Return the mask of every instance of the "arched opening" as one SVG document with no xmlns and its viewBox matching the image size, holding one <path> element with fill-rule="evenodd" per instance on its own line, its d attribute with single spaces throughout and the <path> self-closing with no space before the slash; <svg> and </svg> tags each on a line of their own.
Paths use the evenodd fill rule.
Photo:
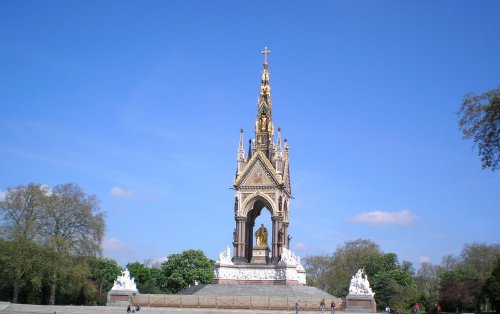
<svg viewBox="0 0 500 314">
<path fill-rule="evenodd" d="M 246 256 L 249 262 L 252 258 L 252 254 L 253 250 L 256 244 L 256 240 L 254 235 L 257 229 L 259 229 L 262 224 L 268 230 L 268 240 L 267 245 L 271 246 L 271 241 L 273 229 L 273 226 L 271 218 L 272 208 L 265 200 L 258 198 L 253 204 L 252 208 L 248 211 L 247 218 L 247 224 L 246 241 L 247 245 Z"/>
</svg>

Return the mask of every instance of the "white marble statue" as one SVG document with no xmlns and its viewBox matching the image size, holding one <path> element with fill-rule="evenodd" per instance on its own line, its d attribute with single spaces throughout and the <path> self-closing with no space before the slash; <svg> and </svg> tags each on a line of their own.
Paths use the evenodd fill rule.
<svg viewBox="0 0 500 314">
<path fill-rule="evenodd" d="M 349 293 L 349 294 L 364 295 L 369 295 L 373 296 L 374 294 L 371 289 L 370 286 L 367 275 L 366 275 L 362 269 L 359 269 L 357 273 L 353 276 L 350 282 Z"/>
<path fill-rule="evenodd" d="M 217 262 L 222 265 L 222 264 L 227 265 L 233 265 L 233 263 L 231 259 L 231 254 L 229 246 L 227 246 L 225 251 L 220 252 L 219 256 L 219 260 Z"/>
<path fill-rule="evenodd" d="M 123 271 L 122 270 L 122 275 L 117 277 L 118 278 L 114 281 L 114 285 L 111 290 L 133 291 L 138 292 L 134 278 L 130 279 L 130 274 L 127 268 Z"/>
</svg>

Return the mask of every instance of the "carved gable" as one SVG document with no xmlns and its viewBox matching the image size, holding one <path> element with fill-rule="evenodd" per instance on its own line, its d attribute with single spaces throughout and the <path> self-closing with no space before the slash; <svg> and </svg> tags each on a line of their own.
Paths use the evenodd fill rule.
<svg viewBox="0 0 500 314">
<path fill-rule="evenodd" d="M 235 185 L 241 187 L 274 187 L 278 185 L 278 180 L 274 174 L 273 175 L 274 170 L 268 161 L 266 164 L 265 156 L 259 153 L 254 155 L 252 159 L 245 168 L 241 175 L 235 180 Z"/>
</svg>

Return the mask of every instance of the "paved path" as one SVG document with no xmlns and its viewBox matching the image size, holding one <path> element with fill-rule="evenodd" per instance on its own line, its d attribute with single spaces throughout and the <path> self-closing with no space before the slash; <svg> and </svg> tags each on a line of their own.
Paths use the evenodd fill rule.
<svg viewBox="0 0 500 314">
<path fill-rule="evenodd" d="M 91 306 L 60 306 L 38 305 L 14 304 L 0 302 L 0 313 L 25 314 L 92 314 L 97 313 L 122 314 L 126 314 L 126 309 L 119 307 Z M 230 314 L 234 313 L 249 314 L 288 314 L 286 313 L 294 314 L 296 311 L 268 311 L 264 310 L 220 309 L 175 308 L 151 308 L 143 307 L 138 314 L 179 314 L 183 313 L 206 314 Z M 304 314 L 321 313 L 319 310 L 317 311 L 302 311 L 299 313 Z M 326 311 L 324 312 L 327 314 L 330 312 Z M 362 313 L 355 313 L 358 314 L 364 314 Z"/>
</svg>

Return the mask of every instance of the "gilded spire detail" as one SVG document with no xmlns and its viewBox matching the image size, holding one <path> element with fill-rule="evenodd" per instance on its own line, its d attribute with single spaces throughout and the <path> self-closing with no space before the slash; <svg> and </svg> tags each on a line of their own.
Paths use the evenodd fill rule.
<svg viewBox="0 0 500 314">
<path fill-rule="evenodd" d="M 256 149 L 259 150 L 264 151 L 270 160 L 270 152 L 272 148 L 272 140 L 274 133 L 274 127 L 272 121 L 272 105 L 270 93 L 271 89 L 269 81 L 268 58 L 271 51 L 266 47 L 261 52 L 264 56 L 264 60 L 261 78 L 260 91 L 258 99 L 258 106 L 257 119 L 255 125 L 255 131 Z"/>
</svg>

